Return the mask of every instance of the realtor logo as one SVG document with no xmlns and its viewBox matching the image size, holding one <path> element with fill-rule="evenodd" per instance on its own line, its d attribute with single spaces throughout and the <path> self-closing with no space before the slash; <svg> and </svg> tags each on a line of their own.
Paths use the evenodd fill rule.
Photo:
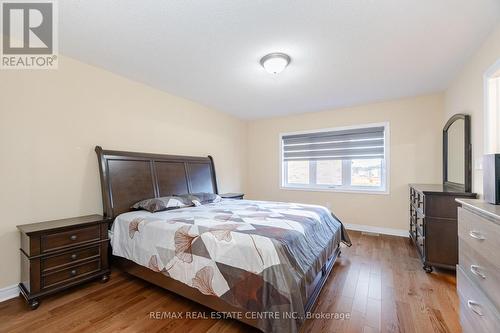
<svg viewBox="0 0 500 333">
<path fill-rule="evenodd" d="M 1 44 L 2 48 L 0 69 L 53 69 L 57 68 L 57 34 L 56 23 L 57 17 L 56 4 L 53 0 L 40 1 L 36 1 L 25 2 L 1 1 L 2 35 L 2 40 Z"/>
</svg>

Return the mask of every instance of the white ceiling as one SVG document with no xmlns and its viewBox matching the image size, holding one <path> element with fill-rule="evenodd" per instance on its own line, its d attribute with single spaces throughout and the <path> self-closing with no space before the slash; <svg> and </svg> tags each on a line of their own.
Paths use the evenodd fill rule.
<svg viewBox="0 0 500 333">
<path fill-rule="evenodd" d="M 322 110 L 370 102 L 442 91 L 500 19 L 500 0 L 226 0 L 113 0 L 73 0 L 59 1 L 60 21 L 60 47 L 61 53 L 213 108 L 243 118 L 256 118 Z M 283 52 L 292 56 L 292 63 L 281 75 L 273 76 L 260 68 L 259 59 L 269 52 Z"/>
</svg>

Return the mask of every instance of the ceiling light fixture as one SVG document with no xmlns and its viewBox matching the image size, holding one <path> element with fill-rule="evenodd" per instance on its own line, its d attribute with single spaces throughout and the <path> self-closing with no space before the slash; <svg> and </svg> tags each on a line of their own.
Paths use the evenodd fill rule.
<svg viewBox="0 0 500 333">
<path fill-rule="evenodd" d="M 281 53 L 270 53 L 261 58 L 260 63 L 267 72 L 271 74 L 278 74 L 282 72 L 289 64 L 291 62 L 291 58 L 287 54 Z"/>
</svg>

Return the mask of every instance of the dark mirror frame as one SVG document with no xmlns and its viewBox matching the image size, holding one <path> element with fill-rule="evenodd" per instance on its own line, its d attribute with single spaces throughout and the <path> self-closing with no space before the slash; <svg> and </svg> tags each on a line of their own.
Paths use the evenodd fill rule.
<svg viewBox="0 0 500 333">
<path fill-rule="evenodd" d="M 470 116 L 465 114 L 456 114 L 449 119 L 443 129 L 443 186 L 468 193 L 472 192 L 472 156 L 471 133 L 471 123 Z M 465 162 L 464 165 L 464 174 L 465 184 L 460 184 L 448 181 L 448 130 L 454 122 L 461 119 L 464 119 L 464 135 L 465 141 L 464 148 L 465 146 L 464 157 Z"/>
</svg>

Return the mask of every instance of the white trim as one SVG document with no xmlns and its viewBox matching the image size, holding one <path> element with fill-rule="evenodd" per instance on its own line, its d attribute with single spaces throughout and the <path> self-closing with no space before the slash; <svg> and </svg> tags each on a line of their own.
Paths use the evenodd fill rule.
<svg viewBox="0 0 500 333">
<path fill-rule="evenodd" d="M 377 187 L 373 189 L 369 189 L 365 187 L 351 189 L 353 188 L 343 187 L 334 188 L 336 186 L 326 187 L 310 187 L 306 185 L 302 186 L 280 186 L 281 190 L 301 191 L 314 192 L 333 192 L 340 193 L 363 194 L 386 195 L 390 195 L 389 191 L 381 188 Z"/>
<path fill-rule="evenodd" d="M 499 59 L 486 70 L 483 76 L 483 82 L 484 108 L 483 112 L 484 130 L 483 129 L 484 141 L 483 146 L 485 154 L 492 153 L 496 153 L 500 148 L 496 145 L 498 145 L 499 138 L 497 136 L 499 115 L 495 114 L 490 114 L 490 108 L 491 110 L 489 93 L 490 91 L 489 80 L 493 78 L 496 73 L 500 71 L 500 59 Z"/>
<path fill-rule="evenodd" d="M 363 124 L 346 126 L 329 128 L 316 129 L 306 130 L 296 131 L 292 132 L 280 133 L 280 138 L 285 135 L 293 135 L 304 134 L 317 133 L 333 131 L 350 130 L 354 129 L 358 129 L 374 127 L 381 127 L 385 126 L 389 123 L 387 122 L 378 122 L 380 123 L 375 123 Z"/>
<path fill-rule="evenodd" d="M 20 291 L 18 285 L 16 284 L 17 285 L 13 285 L 5 287 L 0 289 L 0 302 L 6 301 L 6 300 L 14 298 L 18 296 Z"/>
<path fill-rule="evenodd" d="M 367 225 L 351 224 L 344 224 L 344 225 L 347 230 L 351 230 L 365 232 L 376 233 L 380 234 L 396 236 L 405 237 L 409 237 L 409 233 L 408 230 L 391 228 L 381 227 L 371 226 Z"/>
<path fill-rule="evenodd" d="M 348 193 L 371 194 L 382 194 L 386 195 L 390 194 L 390 148 L 391 144 L 390 139 L 390 121 L 385 122 L 373 123 L 339 127 L 297 131 L 293 132 L 279 133 L 278 137 L 279 151 L 278 159 L 279 159 L 279 180 L 278 188 L 281 190 L 293 190 L 317 192 L 331 192 Z M 285 186 L 285 175 L 283 171 L 283 161 L 284 157 L 283 142 L 283 136 L 287 135 L 291 135 L 315 133 L 356 129 L 365 128 L 369 128 L 371 127 L 384 127 L 384 157 L 382 171 L 382 180 L 383 186 L 372 189 L 368 187 L 351 187 L 331 186 L 316 186 L 312 187 L 307 185 L 301 186 Z"/>
</svg>

